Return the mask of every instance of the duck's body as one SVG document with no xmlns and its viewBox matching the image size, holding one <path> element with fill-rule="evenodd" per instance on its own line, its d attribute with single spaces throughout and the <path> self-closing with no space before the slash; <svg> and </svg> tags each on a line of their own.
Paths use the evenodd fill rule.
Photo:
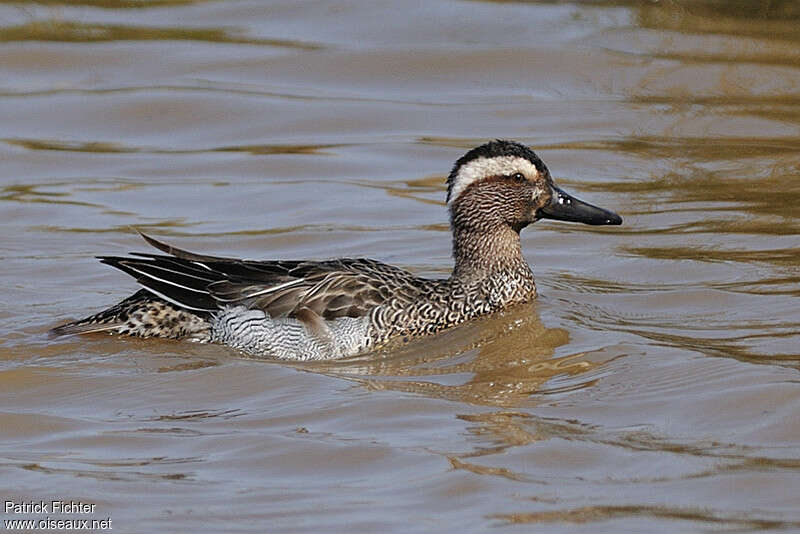
<svg viewBox="0 0 800 534">
<path fill-rule="evenodd" d="M 344 259 L 316 262 L 268 261 L 262 262 L 196 255 L 143 236 L 150 243 L 169 255 L 150 254 L 139 257 L 102 257 L 101 261 L 133 275 L 145 288 L 113 307 L 89 318 L 57 328 L 57 334 L 105 331 L 141 337 L 161 337 L 223 343 L 253 355 L 282 359 L 305 360 L 340 358 L 364 352 L 395 337 L 413 337 L 432 334 L 470 319 L 534 299 L 536 291 L 530 268 L 524 263 L 489 277 L 453 277 L 441 280 L 420 278 L 407 271 L 371 259 Z"/>
<path fill-rule="evenodd" d="M 620 217 L 572 198 L 555 187 L 545 166 L 528 147 L 509 141 L 495 141 L 473 149 L 457 161 L 448 179 L 448 197 L 453 233 L 454 273 L 447 279 L 425 279 L 399 268 L 369 259 L 343 259 L 324 261 L 250 261 L 193 254 L 144 236 L 148 242 L 166 254 L 136 254 L 132 257 L 101 257 L 101 261 L 132 275 L 145 288 L 115 306 L 93 316 L 54 329 L 59 334 L 105 331 L 143 337 L 184 338 L 199 341 L 223 343 L 259 357 L 299 360 L 339 358 L 363 353 L 397 337 L 408 338 L 432 334 L 466 321 L 534 299 L 537 295 L 532 272 L 522 256 L 518 231 L 541 217 L 576 220 L 590 224 L 621 224 Z"/>
</svg>

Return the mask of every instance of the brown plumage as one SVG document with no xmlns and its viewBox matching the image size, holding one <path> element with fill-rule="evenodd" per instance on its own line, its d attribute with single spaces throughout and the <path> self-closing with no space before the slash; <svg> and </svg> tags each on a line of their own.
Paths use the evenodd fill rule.
<svg viewBox="0 0 800 534">
<path fill-rule="evenodd" d="M 453 239 L 454 270 L 450 278 L 438 280 L 420 278 L 407 271 L 370 259 L 338 259 L 323 261 L 253 261 L 196 254 L 172 246 L 142 234 L 145 240 L 164 254 L 134 253 L 130 257 L 102 256 L 101 261 L 133 276 L 144 289 L 117 305 L 91 317 L 54 329 L 57 334 L 107 331 L 140 336 L 179 337 L 222 342 L 263 355 L 298 359 L 338 357 L 358 352 L 398 336 L 428 335 L 478 316 L 531 300 L 537 294 L 532 273 L 521 253 L 519 231 L 543 217 L 595 224 L 621 224 L 620 216 L 575 199 L 556 187 L 545 164 L 526 146 L 510 141 L 495 141 L 473 149 L 457 161 L 448 178 L 448 203 Z M 295 325 L 304 326 L 299 334 Z"/>
</svg>

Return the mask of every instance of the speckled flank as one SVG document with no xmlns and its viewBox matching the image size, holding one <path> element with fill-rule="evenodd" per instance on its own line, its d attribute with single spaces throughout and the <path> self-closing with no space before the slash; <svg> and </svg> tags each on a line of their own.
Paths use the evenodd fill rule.
<svg viewBox="0 0 800 534">
<path fill-rule="evenodd" d="M 131 311 L 127 319 L 118 329 L 117 333 L 141 337 L 188 338 L 198 341 L 210 341 L 210 325 L 205 319 L 187 311 L 181 310 L 170 304 L 162 301 L 154 300 Z"/>
<path fill-rule="evenodd" d="M 537 295 L 532 273 L 526 264 L 516 268 L 512 268 L 491 278 L 459 279 L 452 278 L 432 283 L 422 297 L 410 302 L 401 298 L 392 299 L 384 305 L 374 309 L 370 316 L 375 344 L 383 343 L 397 336 L 414 337 L 433 334 L 471 319 L 521 303 L 530 301 Z"/>
<path fill-rule="evenodd" d="M 53 333 L 63 335 L 106 331 L 114 333 L 139 337 L 157 337 L 178 339 L 185 338 L 200 341 L 210 341 L 210 324 L 205 318 L 177 307 L 162 300 L 145 290 L 140 290 L 129 298 L 108 309 L 79 321 L 67 324 L 53 329 Z"/>
<path fill-rule="evenodd" d="M 537 296 L 532 271 L 522 256 L 519 232 L 542 216 L 581 221 L 580 214 L 562 212 L 553 207 L 553 199 L 564 193 L 555 188 L 546 166 L 528 147 L 509 141 L 494 141 L 473 149 L 457 161 L 448 178 L 448 206 L 453 237 L 454 270 L 449 279 L 422 279 L 407 271 L 370 259 L 339 259 L 323 261 L 252 261 L 201 255 L 182 250 L 143 235 L 148 242 L 166 254 L 136 254 L 132 257 L 104 257 L 100 260 L 133 276 L 145 288 L 116 306 L 87 319 L 58 328 L 56 333 L 84 333 L 103 330 L 133 336 L 183 338 L 222 343 L 260 357 L 295 360 L 336 359 L 365 352 L 393 339 L 430 335 L 474 318 L 532 300 Z M 609 215 L 592 206 L 591 224 L 597 223 L 597 214 Z"/>
</svg>

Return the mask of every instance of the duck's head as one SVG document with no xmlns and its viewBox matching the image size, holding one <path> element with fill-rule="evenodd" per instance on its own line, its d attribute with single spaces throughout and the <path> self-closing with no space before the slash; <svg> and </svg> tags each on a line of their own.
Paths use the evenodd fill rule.
<svg viewBox="0 0 800 534">
<path fill-rule="evenodd" d="M 507 225 L 518 231 L 530 224 L 542 218 L 579 222 L 592 225 L 620 225 L 623 219 L 615 213 L 586 203 L 568 194 L 556 186 L 545 164 L 529 147 L 513 141 L 496 140 L 474 148 L 457 160 L 448 178 L 447 202 L 454 228 L 477 230 L 499 224 Z"/>
</svg>

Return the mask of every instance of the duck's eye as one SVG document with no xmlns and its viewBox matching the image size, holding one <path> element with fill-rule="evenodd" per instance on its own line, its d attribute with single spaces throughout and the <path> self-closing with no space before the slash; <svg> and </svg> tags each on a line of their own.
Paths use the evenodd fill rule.
<svg viewBox="0 0 800 534">
<path fill-rule="evenodd" d="M 525 181 L 525 176 L 521 173 L 516 173 L 512 175 L 512 179 L 513 179 L 516 181 L 521 182 Z"/>
</svg>

